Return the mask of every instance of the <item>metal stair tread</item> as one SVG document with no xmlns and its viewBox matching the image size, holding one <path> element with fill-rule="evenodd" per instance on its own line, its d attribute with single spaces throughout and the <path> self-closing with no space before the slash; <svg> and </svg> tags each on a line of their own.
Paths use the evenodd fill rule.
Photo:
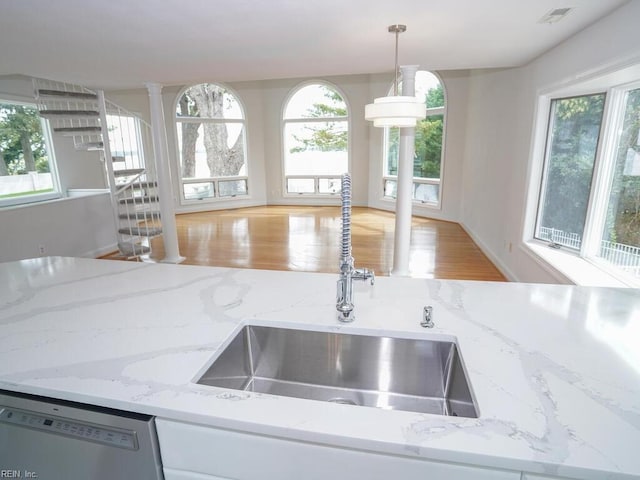
<svg viewBox="0 0 640 480">
<path fill-rule="evenodd" d="M 135 173 L 130 175 L 122 176 L 115 176 L 115 186 L 117 189 L 116 194 L 120 194 L 126 189 L 130 187 L 135 183 L 139 181 L 141 173 Z"/>
<path fill-rule="evenodd" d="M 117 233 L 128 235 L 136 236 L 151 237 L 159 235 L 162 233 L 162 228 L 155 226 L 131 226 L 129 227 L 124 227 L 119 229 Z"/>
<path fill-rule="evenodd" d="M 97 95 L 93 93 L 68 91 L 48 89 L 39 89 L 37 92 L 40 97 L 68 98 L 79 99 L 93 100 L 97 100 Z"/>
<path fill-rule="evenodd" d="M 147 254 L 151 252 L 151 248 L 145 245 L 139 244 L 135 244 L 120 242 L 118 242 L 118 248 L 122 255 L 129 257 L 134 257 Z"/>
<path fill-rule="evenodd" d="M 92 134 L 92 133 L 97 135 L 101 134 L 102 130 L 101 126 L 84 126 L 82 127 L 62 127 L 52 128 L 55 133 L 78 135 L 81 134 Z"/>
<path fill-rule="evenodd" d="M 60 110 L 49 109 L 45 110 L 40 110 L 40 116 L 57 116 L 80 117 L 82 116 L 87 117 L 99 117 L 99 112 L 92 110 Z"/>
<path fill-rule="evenodd" d="M 158 186 L 157 181 L 136 181 L 129 185 L 133 188 L 138 189 L 142 189 L 155 188 Z"/>
<path fill-rule="evenodd" d="M 160 211 L 141 210 L 139 211 L 134 211 L 123 213 L 119 213 L 119 219 L 138 220 L 140 221 L 145 220 L 153 219 L 160 220 Z"/>
<path fill-rule="evenodd" d="M 144 173 L 145 169 L 141 168 L 139 169 L 130 169 L 114 170 L 114 176 L 117 177 L 128 176 L 137 175 L 143 173 Z"/>
<path fill-rule="evenodd" d="M 156 202 L 160 199 L 159 198 L 158 196 L 143 196 L 141 197 L 127 197 L 119 200 L 120 205 L 121 204 L 132 204 L 149 203 Z"/>
</svg>

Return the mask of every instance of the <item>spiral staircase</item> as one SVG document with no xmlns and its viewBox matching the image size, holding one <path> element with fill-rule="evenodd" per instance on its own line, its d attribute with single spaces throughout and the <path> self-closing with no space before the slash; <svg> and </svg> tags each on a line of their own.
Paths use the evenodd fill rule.
<svg viewBox="0 0 640 480">
<path fill-rule="evenodd" d="M 105 178 L 111 193 L 111 200 L 117 232 L 119 256 L 128 259 L 149 260 L 151 252 L 151 238 L 162 235 L 162 227 L 159 209 L 159 195 L 156 166 L 152 153 L 152 139 L 150 126 L 140 118 L 105 99 L 103 91 L 92 91 L 80 86 L 42 79 L 34 79 L 34 87 L 40 115 L 49 121 L 53 134 L 72 138 L 76 150 L 99 151 L 104 165 Z"/>
</svg>

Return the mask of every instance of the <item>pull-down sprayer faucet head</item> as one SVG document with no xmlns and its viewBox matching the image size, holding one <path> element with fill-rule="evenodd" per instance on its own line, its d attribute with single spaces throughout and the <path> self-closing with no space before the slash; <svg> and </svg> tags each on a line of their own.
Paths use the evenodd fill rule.
<svg viewBox="0 0 640 480">
<path fill-rule="evenodd" d="M 346 172 L 342 177 L 341 190 L 341 216 L 342 220 L 341 241 L 339 269 L 339 278 L 337 284 L 337 296 L 336 305 L 338 320 L 342 322 L 351 322 L 355 319 L 353 299 L 353 279 L 365 280 L 370 279 L 372 286 L 374 282 L 374 274 L 372 270 L 366 269 L 357 270 L 354 266 L 354 260 L 351 253 L 351 176 Z"/>
</svg>

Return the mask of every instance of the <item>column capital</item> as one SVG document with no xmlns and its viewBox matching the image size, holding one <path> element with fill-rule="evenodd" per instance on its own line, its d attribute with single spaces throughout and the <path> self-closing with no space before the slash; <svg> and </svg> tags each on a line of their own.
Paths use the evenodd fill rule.
<svg viewBox="0 0 640 480">
<path fill-rule="evenodd" d="M 404 65 L 400 67 L 402 74 L 402 96 L 415 96 L 415 80 L 416 72 L 418 71 L 419 65 Z"/>
<path fill-rule="evenodd" d="M 415 75 L 415 74 L 418 70 L 420 66 L 418 65 L 402 65 L 399 67 L 403 74 L 411 74 Z"/>
<path fill-rule="evenodd" d="M 146 82 L 145 85 L 147 89 L 150 96 L 153 95 L 160 95 L 162 91 L 163 86 L 161 84 L 153 82 Z"/>
</svg>

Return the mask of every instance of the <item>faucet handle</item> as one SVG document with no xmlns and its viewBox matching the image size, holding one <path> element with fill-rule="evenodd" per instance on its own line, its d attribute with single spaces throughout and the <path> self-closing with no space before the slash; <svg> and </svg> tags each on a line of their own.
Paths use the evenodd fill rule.
<svg viewBox="0 0 640 480">
<path fill-rule="evenodd" d="M 352 275 L 352 278 L 356 279 L 365 280 L 370 280 L 370 284 L 374 286 L 375 280 L 375 274 L 373 270 L 367 268 L 364 268 L 360 269 L 355 269 Z"/>
<path fill-rule="evenodd" d="M 375 281 L 375 275 L 374 271 L 369 269 L 365 269 L 365 270 L 368 274 L 368 278 L 370 279 L 370 285 L 374 285 Z"/>
</svg>

